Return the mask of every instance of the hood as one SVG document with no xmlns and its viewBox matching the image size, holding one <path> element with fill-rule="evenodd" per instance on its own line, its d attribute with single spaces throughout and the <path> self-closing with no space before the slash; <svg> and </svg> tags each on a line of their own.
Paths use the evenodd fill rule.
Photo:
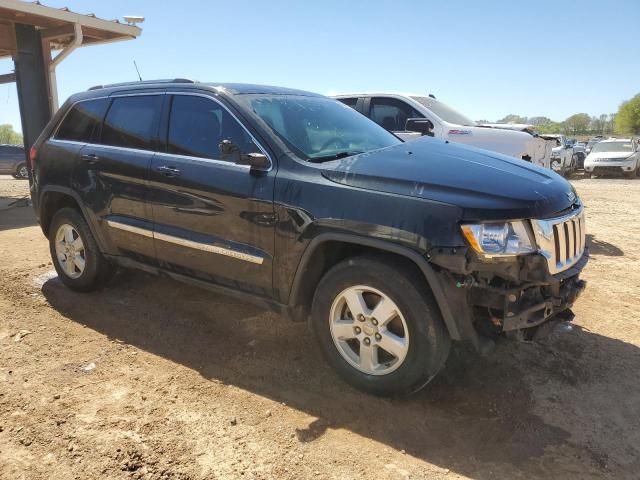
<svg viewBox="0 0 640 480">
<path fill-rule="evenodd" d="M 590 153 L 589 158 L 590 160 L 603 158 L 610 159 L 623 160 L 629 158 L 633 156 L 635 152 L 610 152 L 602 151 L 604 152 Z"/>
<path fill-rule="evenodd" d="M 521 131 L 473 126 L 459 126 L 443 123 L 443 127 L 442 138 L 454 142 L 468 145 L 517 158 L 521 158 L 524 155 L 533 156 L 531 150 L 531 142 L 536 139 L 531 134 Z"/>
<path fill-rule="evenodd" d="M 492 152 L 428 137 L 424 137 L 418 140 L 322 164 L 320 168 L 327 179 L 342 184 L 354 187 L 431 200 L 461 207 L 464 211 L 463 219 L 497 220 L 547 217 L 570 207 L 576 201 L 576 194 L 572 186 L 556 173 L 517 159 Z"/>
<path fill-rule="evenodd" d="M 523 131 L 512 129 L 493 128 L 482 126 L 461 126 L 444 123 L 443 126 L 443 131 L 444 135 L 448 135 L 450 140 L 455 141 L 457 137 L 469 135 L 484 139 L 499 139 L 503 141 L 517 142 L 521 143 L 525 142 L 531 138 L 531 134 Z"/>
</svg>

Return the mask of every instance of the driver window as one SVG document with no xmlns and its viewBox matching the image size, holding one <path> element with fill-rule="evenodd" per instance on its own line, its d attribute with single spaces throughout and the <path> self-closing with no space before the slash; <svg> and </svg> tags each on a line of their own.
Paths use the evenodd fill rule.
<svg viewBox="0 0 640 480">
<path fill-rule="evenodd" d="M 405 131 L 406 122 L 408 118 L 424 118 L 424 116 L 407 104 L 397 99 L 391 98 L 375 97 L 371 99 L 370 114 L 370 118 L 379 125 L 389 131 Z"/>
<path fill-rule="evenodd" d="M 215 101 L 202 97 L 186 95 L 174 95 L 172 101 L 167 141 L 168 153 L 214 159 L 220 159 L 220 151 L 218 145 L 224 140 L 229 140 L 240 148 L 241 153 L 256 153 L 260 151 L 244 128 L 231 115 L 228 111 Z"/>
</svg>

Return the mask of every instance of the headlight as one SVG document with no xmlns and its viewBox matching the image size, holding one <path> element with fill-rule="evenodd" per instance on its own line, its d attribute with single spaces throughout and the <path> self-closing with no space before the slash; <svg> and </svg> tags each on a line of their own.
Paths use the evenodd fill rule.
<svg viewBox="0 0 640 480">
<path fill-rule="evenodd" d="M 535 252 L 536 250 L 528 222 L 522 221 L 512 221 L 514 222 L 498 223 L 464 224 L 461 228 L 465 238 L 471 247 L 482 256 L 487 257 L 512 256 L 525 254 Z"/>
</svg>

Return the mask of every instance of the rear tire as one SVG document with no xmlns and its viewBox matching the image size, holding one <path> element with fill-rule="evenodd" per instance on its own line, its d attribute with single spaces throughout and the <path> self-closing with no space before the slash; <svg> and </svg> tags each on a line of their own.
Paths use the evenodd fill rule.
<svg viewBox="0 0 640 480">
<path fill-rule="evenodd" d="M 49 236 L 50 251 L 54 266 L 61 281 L 70 289 L 81 292 L 86 292 L 96 289 L 112 276 L 114 269 L 106 260 L 100 252 L 96 242 L 83 216 L 76 210 L 72 208 L 62 208 L 54 215 L 49 230 Z"/>
<path fill-rule="evenodd" d="M 373 257 L 362 256 L 345 260 L 328 271 L 318 285 L 312 307 L 312 326 L 328 362 L 346 382 L 363 391 L 377 395 L 410 394 L 423 388 L 443 367 L 450 349 L 450 338 L 444 326 L 439 309 L 423 279 L 407 267 L 394 267 Z"/>
</svg>

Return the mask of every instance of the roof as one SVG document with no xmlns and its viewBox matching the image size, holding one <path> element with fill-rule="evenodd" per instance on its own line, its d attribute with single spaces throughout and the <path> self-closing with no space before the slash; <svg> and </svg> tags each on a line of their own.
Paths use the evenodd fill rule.
<svg viewBox="0 0 640 480">
<path fill-rule="evenodd" d="M 206 83 L 205 85 L 219 89 L 224 89 L 228 93 L 233 95 L 238 94 L 261 94 L 284 95 L 313 96 L 320 97 L 323 95 L 315 93 L 291 88 L 265 85 L 234 83 Z"/>
<path fill-rule="evenodd" d="M 129 82 L 94 86 L 88 90 L 93 91 L 107 89 L 112 91 L 117 90 L 130 90 L 138 88 L 166 87 L 170 85 L 182 88 L 206 88 L 215 90 L 219 93 L 225 95 L 257 94 L 276 95 L 291 95 L 317 97 L 321 97 L 322 95 L 306 91 L 282 87 L 263 85 L 235 83 L 203 82 L 199 82 L 183 78 L 176 78 L 174 79 L 161 79 Z"/>
<path fill-rule="evenodd" d="M 13 30 L 13 24 L 18 23 L 36 26 L 41 31 L 43 38 L 49 40 L 55 48 L 62 48 L 72 41 L 74 37 L 74 25 L 78 24 L 82 27 L 83 39 L 82 45 L 87 45 L 135 38 L 141 34 L 141 29 L 133 25 L 121 23 L 117 20 L 108 20 L 97 18 L 93 13 L 83 14 L 73 12 L 66 8 L 54 8 L 43 5 L 39 2 L 28 2 L 17 0 L 0 0 L 0 58 L 11 56 L 15 51 L 15 36 Z"/>
<path fill-rule="evenodd" d="M 365 97 L 374 96 L 389 96 L 412 97 L 429 97 L 429 94 L 421 94 L 406 92 L 384 91 L 373 91 L 369 92 L 357 92 L 337 93 L 333 93 L 328 95 L 335 98 L 342 97 L 350 97 L 361 96 Z M 436 98 L 430 97 L 435 100 L 437 100 Z"/>
</svg>

